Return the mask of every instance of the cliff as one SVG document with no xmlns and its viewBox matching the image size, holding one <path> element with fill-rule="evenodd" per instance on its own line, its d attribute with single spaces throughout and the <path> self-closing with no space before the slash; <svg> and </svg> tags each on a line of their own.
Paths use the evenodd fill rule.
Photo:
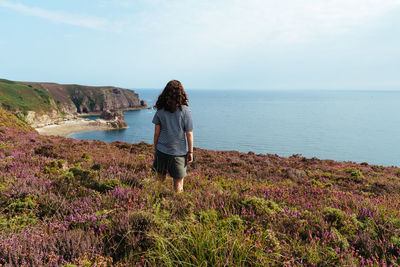
<svg viewBox="0 0 400 267">
<path fill-rule="evenodd" d="M 15 113 L 19 117 L 23 119 L 34 126 L 44 125 L 58 122 L 67 119 L 72 119 L 78 115 L 87 114 L 99 114 L 104 111 L 111 110 L 121 110 L 146 108 L 147 106 L 144 100 L 140 100 L 138 95 L 132 90 L 109 86 L 99 86 L 99 87 L 68 84 L 28 82 L 18 82 L 0 79 L 0 106 Z"/>
<path fill-rule="evenodd" d="M 61 111 L 68 113 L 78 114 L 93 113 L 100 113 L 107 110 L 121 110 L 137 108 L 142 108 L 146 106 L 139 98 L 138 94 L 131 90 L 109 86 L 100 86 L 100 87 L 76 85 L 72 84 L 42 83 L 25 82 L 23 83 L 33 87 L 43 89 L 49 92 L 51 96 L 55 99 Z"/>
</svg>

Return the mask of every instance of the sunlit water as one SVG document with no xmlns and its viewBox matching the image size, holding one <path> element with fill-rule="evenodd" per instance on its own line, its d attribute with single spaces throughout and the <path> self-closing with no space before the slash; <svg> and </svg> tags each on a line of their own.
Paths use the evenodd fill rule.
<svg viewBox="0 0 400 267">
<path fill-rule="evenodd" d="M 366 91 L 259 91 L 187 90 L 194 123 L 195 147 L 217 150 L 236 150 L 244 152 L 269 153 L 285 156 L 300 154 L 304 156 L 343 161 L 368 162 L 372 164 L 391 165 L 400 165 L 400 91 L 388 92 Z M 143 141 L 152 143 L 154 126 L 151 122 L 155 110 L 141 110 L 139 111 L 125 111 L 125 118 L 129 128 L 124 130 L 110 131 L 94 131 L 73 133 L 69 137 L 78 139 L 101 140 L 109 142 L 119 140 L 133 143 Z M 150 105 L 154 104 L 161 90 L 135 90 Z"/>
</svg>

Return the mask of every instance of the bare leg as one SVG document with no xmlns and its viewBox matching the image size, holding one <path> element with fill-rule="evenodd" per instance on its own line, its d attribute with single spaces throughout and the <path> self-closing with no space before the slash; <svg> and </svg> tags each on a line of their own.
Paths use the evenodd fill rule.
<svg viewBox="0 0 400 267">
<path fill-rule="evenodd" d="M 174 186 L 175 192 L 179 192 L 177 193 L 183 192 L 183 184 L 184 178 L 174 178 Z"/>
</svg>

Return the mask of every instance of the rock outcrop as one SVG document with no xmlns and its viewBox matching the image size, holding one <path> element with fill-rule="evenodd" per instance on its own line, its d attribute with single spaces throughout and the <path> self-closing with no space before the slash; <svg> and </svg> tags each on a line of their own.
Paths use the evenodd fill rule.
<svg viewBox="0 0 400 267">
<path fill-rule="evenodd" d="M 108 125 L 115 129 L 127 128 L 127 124 L 124 118 L 122 111 L 115 111 L 105 110 L 107 111 L 103 111 L 100 116 L 100 119 L 106 120 Z"/>
<path fill-rule="evenodd" d="M 32 127 L 39 127 L 47 125 L 61 122 L 63 120 L 60 116 L 59 111 L 58 113 L 56 109 L 52 111 L 45 114 L 38 113 L 34 111 L 28 111 L 27 115 L 25 117 L 25 121 L 29 123 Z M 68 116 L 68 120 L 69 119 L 73 118 L 73 116 Z"/>
</svg>

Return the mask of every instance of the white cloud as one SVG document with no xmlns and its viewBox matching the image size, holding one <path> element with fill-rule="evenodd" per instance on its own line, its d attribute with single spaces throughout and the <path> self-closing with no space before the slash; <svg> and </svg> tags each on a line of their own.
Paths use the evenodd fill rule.
<svg viewBox="0 0 400 267">
<path fill-rule="evenodd" d="M 120 16 L 112 20 L 97 16 L 69 13 L 59 10 L 49 10 L 30 6 L 5 0 L 0 0 L 0 6 L 15 10 L 21 13 L 46 19 L 51 21 L 93 29 L 120 32 L 139 38 L 143 38 L 169 45 L 180 44 L 206 47 L 211 46 L 232 49 L 253 45 L 298 43 L 312 41 L 316 39 L 329 37 L 351 32 L 361 25 L 373 24 L 390 11 L 400 6 L 400 0 L 233 0 L 100 0 L 101 5 L 112 6 L 123 9 Z"/>
<path fill-rule="evenodd" d="M 88 28 L 92 29 L 101 30 L 112 30 L 113 28 L 111 24 L 108 20 L 94 16 L 73 14 L 68 13 L 63 11 L 55 10 L 48 10 L 40 8 L 35 7 L 31 7 L 23 4 L 0 0 L 0 7 L 8 8 L 24 14 L 42 18 L 42 19 L 46 19 L 54 22 L 66 24 Z"/>
<path fill-rule="evenodd" d="M 255 43 L 282 43 L 307 42 L 323 36 L 330 36 L 350 32 L 360 25 L 372 23 L 378 20 L 389 11 L 400 6 L 400 0 L 256 0 L 221 0 L 217 1 L 173 0 L 150 0 L 145 2 L 153 6 L 151 13 L 144 15 L 145 20 L 136 24 L 157 35 L 172 35 L 171 39 L 181 38 L 186 39 L 190 38 L 203 44 L 211 44 L 229 48 Z"/>
</svg>

